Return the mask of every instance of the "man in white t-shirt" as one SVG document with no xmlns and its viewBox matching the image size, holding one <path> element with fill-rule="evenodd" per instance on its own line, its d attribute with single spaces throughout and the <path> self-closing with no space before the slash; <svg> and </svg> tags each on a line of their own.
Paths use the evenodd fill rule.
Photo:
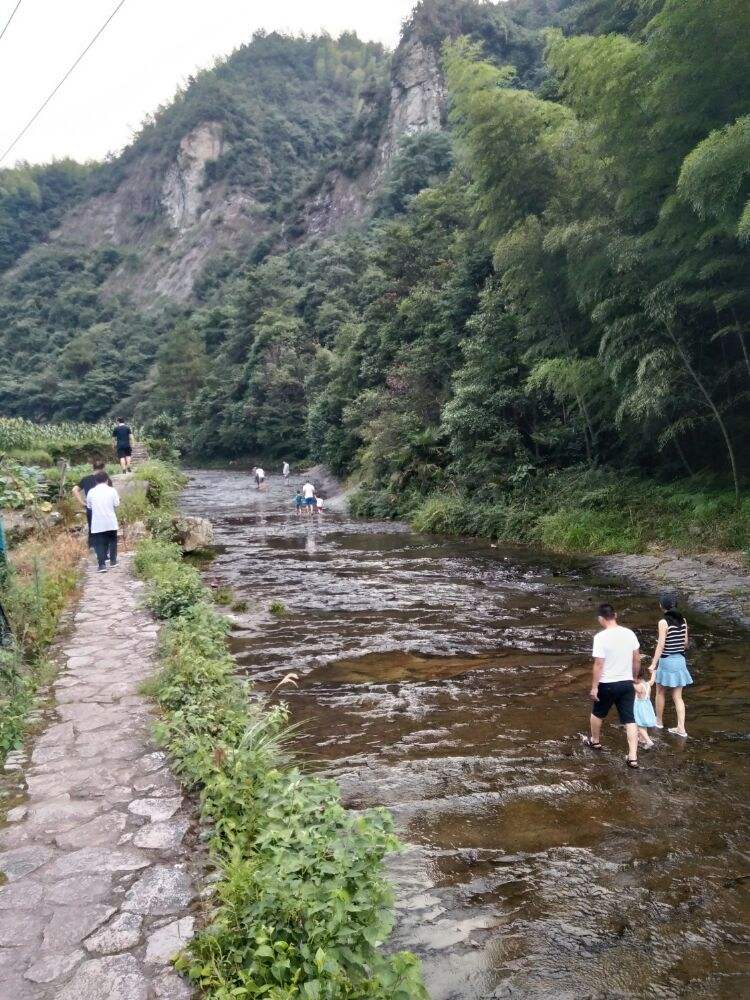
<svg viewBox="0 0 750 1000">
<path fill-rule="evenodd" d="M 620 722 L 625 728 L 628 746 L 627 767 L 638 768 L 637 756 L 638 744 L 634 710 L 635 689 L 634 682 L 637 677 L 640 664 L 639 642 L 634 632 L 618 624 L 616 613 L 611 604 L 603 603 L 598 608 L 598 621 L 603 629 L 594 636 L 593 651 L 594 658 L 591 694 L 593 705 L 590 720 L 590 737 L 586 739 L 586 745 L 593 749 L 600 750 L 602 724 L 613 705 L 617 707 Z"/>
<path fill-rule="evenodd" d="M 316 492 L 314 484 L 308 481 L 302 486 L 302 491 L 305 502 L 305 505 L 310 515 L 313 515 L 316 507 Z"/>
<path fill-rule="evenodd" d="M 257 487 L 260 491 L 264 483 L 265 478 L 265 474 L 264 470 L 260 467 L 256 467 L 255 472 L 255 478 Z"/>
</svg>

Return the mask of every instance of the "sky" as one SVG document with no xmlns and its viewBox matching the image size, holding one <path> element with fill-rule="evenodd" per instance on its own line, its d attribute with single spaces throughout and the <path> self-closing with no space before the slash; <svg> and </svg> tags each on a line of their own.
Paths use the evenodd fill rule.
<svg viewBox="0 0 750 1000">
<path fill-rule="evenodd" d="M 335 36 L 346 30 L 355 30 L 362 39 L 381 42 L 391 48 L 397 44 L 403 20 L 408 16 L 416 0 L 190 0 L 126 0 L 123 7 L 57 95 L 2 164 L 5 168 L 23 159 L 34 164 L 68 156 L 80 160 L 101 159 L 127 145 L 147 114 L 169 100 L 195 70 L 211 66 L 216 58 L 228 54 L 260 29 L 313 33 L 323 29 Z M 0 43 L 0 155 L 5 151 L 117 5 L 118 0 L 23 0 Z M 18 1 L 0 0 L 0 32 Z"/>
</svg>

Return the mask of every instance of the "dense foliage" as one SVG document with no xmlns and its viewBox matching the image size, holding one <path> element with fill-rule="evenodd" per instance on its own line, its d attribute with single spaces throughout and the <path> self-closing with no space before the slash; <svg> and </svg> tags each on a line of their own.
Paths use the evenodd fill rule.
<svg viewBox="0 0 750 1000">
<path fill-rule="evenodd" d="M 750 431 L 750 160 L 750 7 L 739 0 L 519 0 L 504 5 L 423 0 L 405 29 L 405 37 L 442 51 L 449 95 L 449 128 L 407 137 L 383 179 L 369 224 L 331 238 L 261 246 L 248 261 L 217 262 L 200 281 L 198 307 L 144 320 L 96 293 L 111 258 L 33 261 L 21 268 L 0 304 L 1 329 L 15 368 L 0 378 L 0 405 L 24 414 L 98 415 L 123 396 L 140 420 L 157 424 L 165 440 L 202 457 L 311 458 L 364 483 L 362 509 L 407 513 L 434 495 L 460 494 L 475 510 L 525 494 L 541 498 L 557 474 L 570 470 L 570 482 L 626 477 L 634 496 L 645 479 L 686 482 L 679 495 L 730 487 L 738 509 L 750 462 L 744 443 Z M 271 38 L 239 60 L 264 89 L 287 54 L 308 82 L 321 73 L 331 89 L 329 56 L 360 108 L 347 143 L 326 155 L 346 173 L 365 166 L 384 115 L 382 63 L 352 42 L 287 43 Z M 175 106 L 160 113 L 138 142 L 155 143 L 183 134 L 191 98 L 234 80 L 230 61 L 219 75 L 203 74 Z M 292 175 L 271 193 L 279 205 L 302 188 L 302 162 L 325 162 L 302 143 L 292 157 Z M 318 124 L 297 121 L 320 152 Z M 293 86 L 278 106 L 297 109 Z M 53 364 L 38 348 L 54 342 Z M 94 358 L 93 339 L 105 345 Z"/>
<path fill-rule="evenodd" d="M 184 779 L 199 789 L 202 817 L 211 826 L 211 858 L 222 873 L 211 918 L 177 963 L 200 986 L 205 996 L 221 1000 L 258 997 L 319 1000 L 427 1000 L 417 960 L 407 953 L 384 957 L 379 950 L 392 925 L 392 898 L 381 869 L 383 856 L 397 847 L 390 818 L 382 809 L 355 813 L 343 809 L 336 784 L 302 774 L 284 748 L 286 712 L 253 699 L 246 684 L 234 676 L 234 663 L 226 648 L 228 622 L 210 606 L 210 595 L 193 568 L 181 562 L 178 546 L 150 539 L 140 544 L 135 559 L 136 570 L 147 582 L 147 602 L 167 622 L 162 638 L 163 671 L 152 689 L 164 713 L 157 732 Z"/>
</svg>

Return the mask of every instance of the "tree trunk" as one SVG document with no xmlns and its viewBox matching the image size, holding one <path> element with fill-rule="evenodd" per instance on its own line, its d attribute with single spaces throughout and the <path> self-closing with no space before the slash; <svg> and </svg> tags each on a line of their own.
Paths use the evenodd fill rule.
<svg viewBox="0 0 750 1000">
<path fill-rule="evenodd" d="M 714 401 L 697 372 L 693 366 L 687 353 L 674 332 L 665 324 L 668 336 L 678 352 L 686 369 L 692 378 L 712 413 L 722 434 L 728 454 L 733 479 L 736 507 L 740 508 L 740 495 L 737 465 L 733 445 L 728 430 L 719 410 Z"/>
</svg>

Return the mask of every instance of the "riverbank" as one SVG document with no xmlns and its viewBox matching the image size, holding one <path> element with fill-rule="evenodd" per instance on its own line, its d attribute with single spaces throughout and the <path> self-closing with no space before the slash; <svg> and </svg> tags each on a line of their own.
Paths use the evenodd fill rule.
<svg viewBox="0 0 750 1000">
<path fill-rule="evenodd" d="M 738 510 L 731 491 L 687 480 L 664 486 L 599 470 L 588 469 L 551 475 L 501 492 L 491 502 L 456 494 L 427 497 L 396 498 L 382 491 L 358 491 L 351 496 L 350 508 L 356 516 L 404 518 L 416 531 L 481 538 L 528 545 L 535 550 L 577 555 L 587 561 L 596 573 L 619 577 L 650 591 L 672 590 L 700 612 L 717 614 L 750 628 L 750 499 L 745 499 Z"/>
</svg>

